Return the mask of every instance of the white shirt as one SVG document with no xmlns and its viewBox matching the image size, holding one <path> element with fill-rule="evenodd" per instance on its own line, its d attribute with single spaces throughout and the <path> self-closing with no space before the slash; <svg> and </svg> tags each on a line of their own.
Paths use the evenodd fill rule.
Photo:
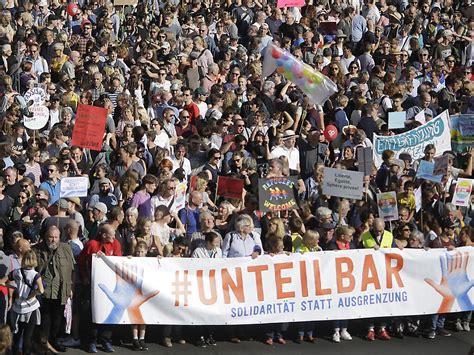
<svg viewBox="0 0 474 355">
<path fill-rule="evenodd" d="M 156 137 L 154 141 L 154 144 L 169 151 L 170 147 L 169 138 L 167 134 L 164 130 L 161 130 L 161 131 Z"/>
<path fill-rule="evenodd" d="M 300 158 L 299 151 L 298 149 L 294 147 L 290 149 L 289 149 L 284 146 L 278 146 L 272 150 L 271 155 L 272 158 L 278 158 L 282 156 L 284 156 L 288 158 L 289 165 L 289 169 L 291 170 L 295 170 L 299 171 Z"/>
<path fill-rule="evenodd" d="M 176 169 L 181 168 L 185 171 L 186 176 L 191 175 L 192 170 L 191 168 L 191 164 L 188 158 L 184 157 L 183 157 L 182 161 L 179 161 L 174 154 L 171 158 L 170 158 L 173 164 L 173 174 Z"/>
</svg>

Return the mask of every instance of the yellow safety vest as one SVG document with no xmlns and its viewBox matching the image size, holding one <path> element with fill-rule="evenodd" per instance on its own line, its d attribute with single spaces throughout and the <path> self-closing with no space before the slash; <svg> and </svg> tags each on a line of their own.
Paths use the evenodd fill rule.
<svg viewBox="0 0 474 355">
<path fill-rule="evenodd" d="M 374 248 L 377 243 L 376 241 L 369 230 L 361 235 L 361 240 L 364 247 L 365 248 Z M 380 246 L 382 248 L 390 248 L 392 247 L 393 239 L 393 235 L 392 233 L 388 231 L 384 231 L 381 241 Z"/>
</svg>

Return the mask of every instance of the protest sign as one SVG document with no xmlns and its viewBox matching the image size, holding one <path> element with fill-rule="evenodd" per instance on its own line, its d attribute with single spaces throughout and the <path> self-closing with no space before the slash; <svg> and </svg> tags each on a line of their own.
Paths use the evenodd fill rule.
<svg viewBox="0 0 474 355">
<path fill-rule="evenodd" d="M 222 196 L 227 198 L 242 199 L 242 193 L 244 186 L 244 182 L 242 179 L 238 179 L 224 176 L 218 176 L 217 187 L 217 195 Z"/>
<path fill-rule="evenodd" d="M 433 159 L 434 160 L 433 175 L 437 176 L 438 175 L 446 175 L 447 173 L 448 166 L 449 162 L 449 157 L 448 155 L 444 155 Z"/>
<path fill-rule="evenodd" d="M 465 207 L 469 206 L 471 199 L 472 187 L 474 180 L 470 179 L 458 178 L 458 179 L 453 197 L 452 203 L 457 206 Z"/>
<path fill-rule="evenodd" d="M 301 7 L 305 6 L 305 0 L 278 0 L 277 3 L 277 8 L 290 7 Z"/>
<path fill-rule="evenodd" d="M 470 147 L 474 147 L 474 114 L 465 114 L 459 115 L 451 116 L 451 128 L 452 150 L 458 152 L 464 152 Z"/>
<path fill-rule="evenodd" d="M 372 148 L 370 147 L 358 147 L 357 149 L 358 171 L 363 172 L 365 176 L 370 176 L 372 173 L 373 158 Z"/>
<path fill-rule="evenodd" d="M 425 124 L 406 132 L 392 136 L 382 136 L 374 135 L 373 146 L 373 150 L 374 163 L 378 168 L 382 163 L 382 154 L 384 150 L 391 150 L 395 152 L 395 158 L 398 158 L 401 153 L 408 153 L 414 161 L 424 156 L 424 148 L 429 144 L 435 144 L 437 157 L 446 151 L 451 150 L 450 127 L 449 116 L 448 111 L 445 111 L 438 116 Z"/>
<path fill-rule="evenodd" d="M 422 207 L 422 187 L 420 186 L 414 191 L 415 199 L 415 212 L 418 212 Z"/>
<path fill-rule="evenodd" d="M 426 122 L 425 114 L 425 110 L 421 110 L 420 112 L 416 114 L 414 118 L 415 120 L 416 121 L 422 123 L 420 124 L 425 124 Z"/>
<path fill-rule="evenodd" d="M 61 179 L 60 190 L 60 198 L 73 197 L 84 197 L 88 196 L 89 180 L 87 176 L 81 176 L 79 177 L 69 177 Z"/>
<path fill-rule="evenodd" d="M 39 87 L 35 87 L 35 88 L 30 89 L 23 95 L 24 99 L 28 106 L 36 104 L 40 104 L 44 105 L 44 104 L 46 100 L 46 92 L 43 88 Z"/>
<path fill-rule="evenodd" d="M 196 188 L 197 179 L 197 175 L 192 175 L 190 178 L 190 191 L 194 191 Z"/>
<path fill-rule="evenodd" d="M 322 188 L 323 194 L 327 195 L 359 200 L 362 199 L 363 193 L 363 183 L 364 173 L 362 172 L 329 168 L 325 167 L 324 170 L 323 186 Z"/>
<path fill-rule="evenodd" d="M 170 212 L 178 211 L 185 207 L 186 201 L 186 196 L 187 186 L 186 182 L 181 182 L 176 184 L 175 196 L 175 200 L 172 207 L 173 207 L 173 211 Z"/>
<path fill-rule="evenodd" d="M 405 248 L 402 252 L 398 248 L 377 250 L 369 249 L 347 250 L 287 255 L 263 256 L 253 259 L 249 257 L 196 259 L 192 258 L 136 258 L 100 256 L 92 258 L 92 314 L 94 323 L 105 324 L 143 324 L 200 325 L 278 323 L 290 321 L 304 321 L 390 317 L 418 314 L 437 314 L 444 300 L 437 287 L 443 278 L 446 292 L 457 296 L 443 308 L 443 313 L 470 311 L 474 300 L 474 296 L 465 285 L 474 282 L 474 247 L 462 247 L 450 252 L 443 249 L 426 250 Z M 461 265 L 454 274 L 449 268 L 454 261 Z M 454 278 L 459 275 L 465 282 L 457 282 Z M 128 287 L 118 288 L 117 283 L 124 284 Z"/>
<path fill-rule="evenodd" d="M 99 151 L 102 149 L 102 143 L 103 141 L 108 111 L 104 108 L 80 104 L 79 103 L 76 118 L 76 119 L 72 135 L 72 141 L 71 145 L 76 145 L 83 148 L 87 148 L 92 150 Z"/>
<path fill-rule="evenodd" d="M 391 129 L 398 129 L 405 128 L 406 114 L 405 110 L 401 112 L 389 112 L 388 115 L 388 128 Z"/>
<path fill-rule="evenodd" d="M 131 6 L 136 5 L 138 4 L 138 0 L 114 0 L 114 6 L 126 6 L 130 5 Z"/>
<path fill-rule="evenodd" d="M 23 123 L 26 128 L 34 130 L 38 130 L 43 128 L 49 120 L 49 109 L 45 106 L 46 94 L 45 89 L 38 87 L 29 90 L 24 94 L 24 98 L 26 103 L 28 107 L 29 114 L 23 116 Z"/>
<path fill-rule="evenodd" d="M 297 189 L 297 177 L 280 177 L 278 178 L 265 178 L 259 179 L 259 185 L 258 189 L 259 193 L 259 210 L 265 212 L 269 211 L 273 212 L 297 208 L 294 189 Z"/>
<path fill-rule="evenodd" d="M 425 160 L 420 160 L 418 168 L 416 175 L 417 178 L 420 178 L 432 181 L 438 183 L 440 183 L 442 179 L 443 175 L 439 175 L 435 176 L 433 172 L 434 172 L 434 162 L 429 162 Z"/>
<path fill-rule="evenodd" d="M 393 221 L 399 219 L 396 193 L 394 190 L 389 192 L 381 193 L 377 194 L 377 202 L 379 214 L 380 218 L 383 218 L 385 222 Z"/>
<path fill-rule="evenodd" d="M 23 123 L 26 128 L 34 130 L 38 130 L 43 128 L 47 124 L 49 120 L 49 109 L 42 104 L 34 104 L 30 106 L 29 105 L 28 110 L 31 114 L 27 116 L 25 114 L 24 117 Z"/>
</svg>

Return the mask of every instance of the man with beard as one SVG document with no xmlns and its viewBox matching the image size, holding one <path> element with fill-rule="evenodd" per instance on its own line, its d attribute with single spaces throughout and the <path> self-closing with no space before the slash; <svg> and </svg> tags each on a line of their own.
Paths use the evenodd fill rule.
<svg viewBox="0 0 474 355">
<path fill-rule="evenodd" d="M 45 291 L 42 297 L 41 315 L 42 319 L 41 336 L 41 341 L 48 341 L 58 351 L 66 351 L 65 347 L 56 340 L 60 334 L 64 308 L 68 298 L 72 296 L 73 285 L 72 284 L 75 261 L 70 246 L 66 243 L 60 242 L 60 231 L 58 227 L 53 225 L 48 228 L 44 234 L 43 241 L 33 248 L 37 256 L 38 264 L 37 271 L 41 274 L 43 281 Z"/>
</svg>

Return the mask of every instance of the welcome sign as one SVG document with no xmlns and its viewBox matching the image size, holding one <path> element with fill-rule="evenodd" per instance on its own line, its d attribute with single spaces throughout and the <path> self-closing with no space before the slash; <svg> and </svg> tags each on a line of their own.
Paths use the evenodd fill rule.
<svg viewBox="0 0 474 355">
<path fill-rule="evenodd" d="M 93 321 L 97 323 L 116 324 L 175 324 L 190 325 L 274 323 L 279 322 L 363 318 L 456 312 L 473 310 L 474 296 L 470 291 L 474 284 L 474 247 L 463 247 L 450 252 L 440 249 L 421 250 L 409 249 L 368 249 L 271 256 L 266 255 L 256 258 L 202 259 L 180 258 L 159 258 L 93 257 L 92 269 L 93 311 Z"/>
</svg>

